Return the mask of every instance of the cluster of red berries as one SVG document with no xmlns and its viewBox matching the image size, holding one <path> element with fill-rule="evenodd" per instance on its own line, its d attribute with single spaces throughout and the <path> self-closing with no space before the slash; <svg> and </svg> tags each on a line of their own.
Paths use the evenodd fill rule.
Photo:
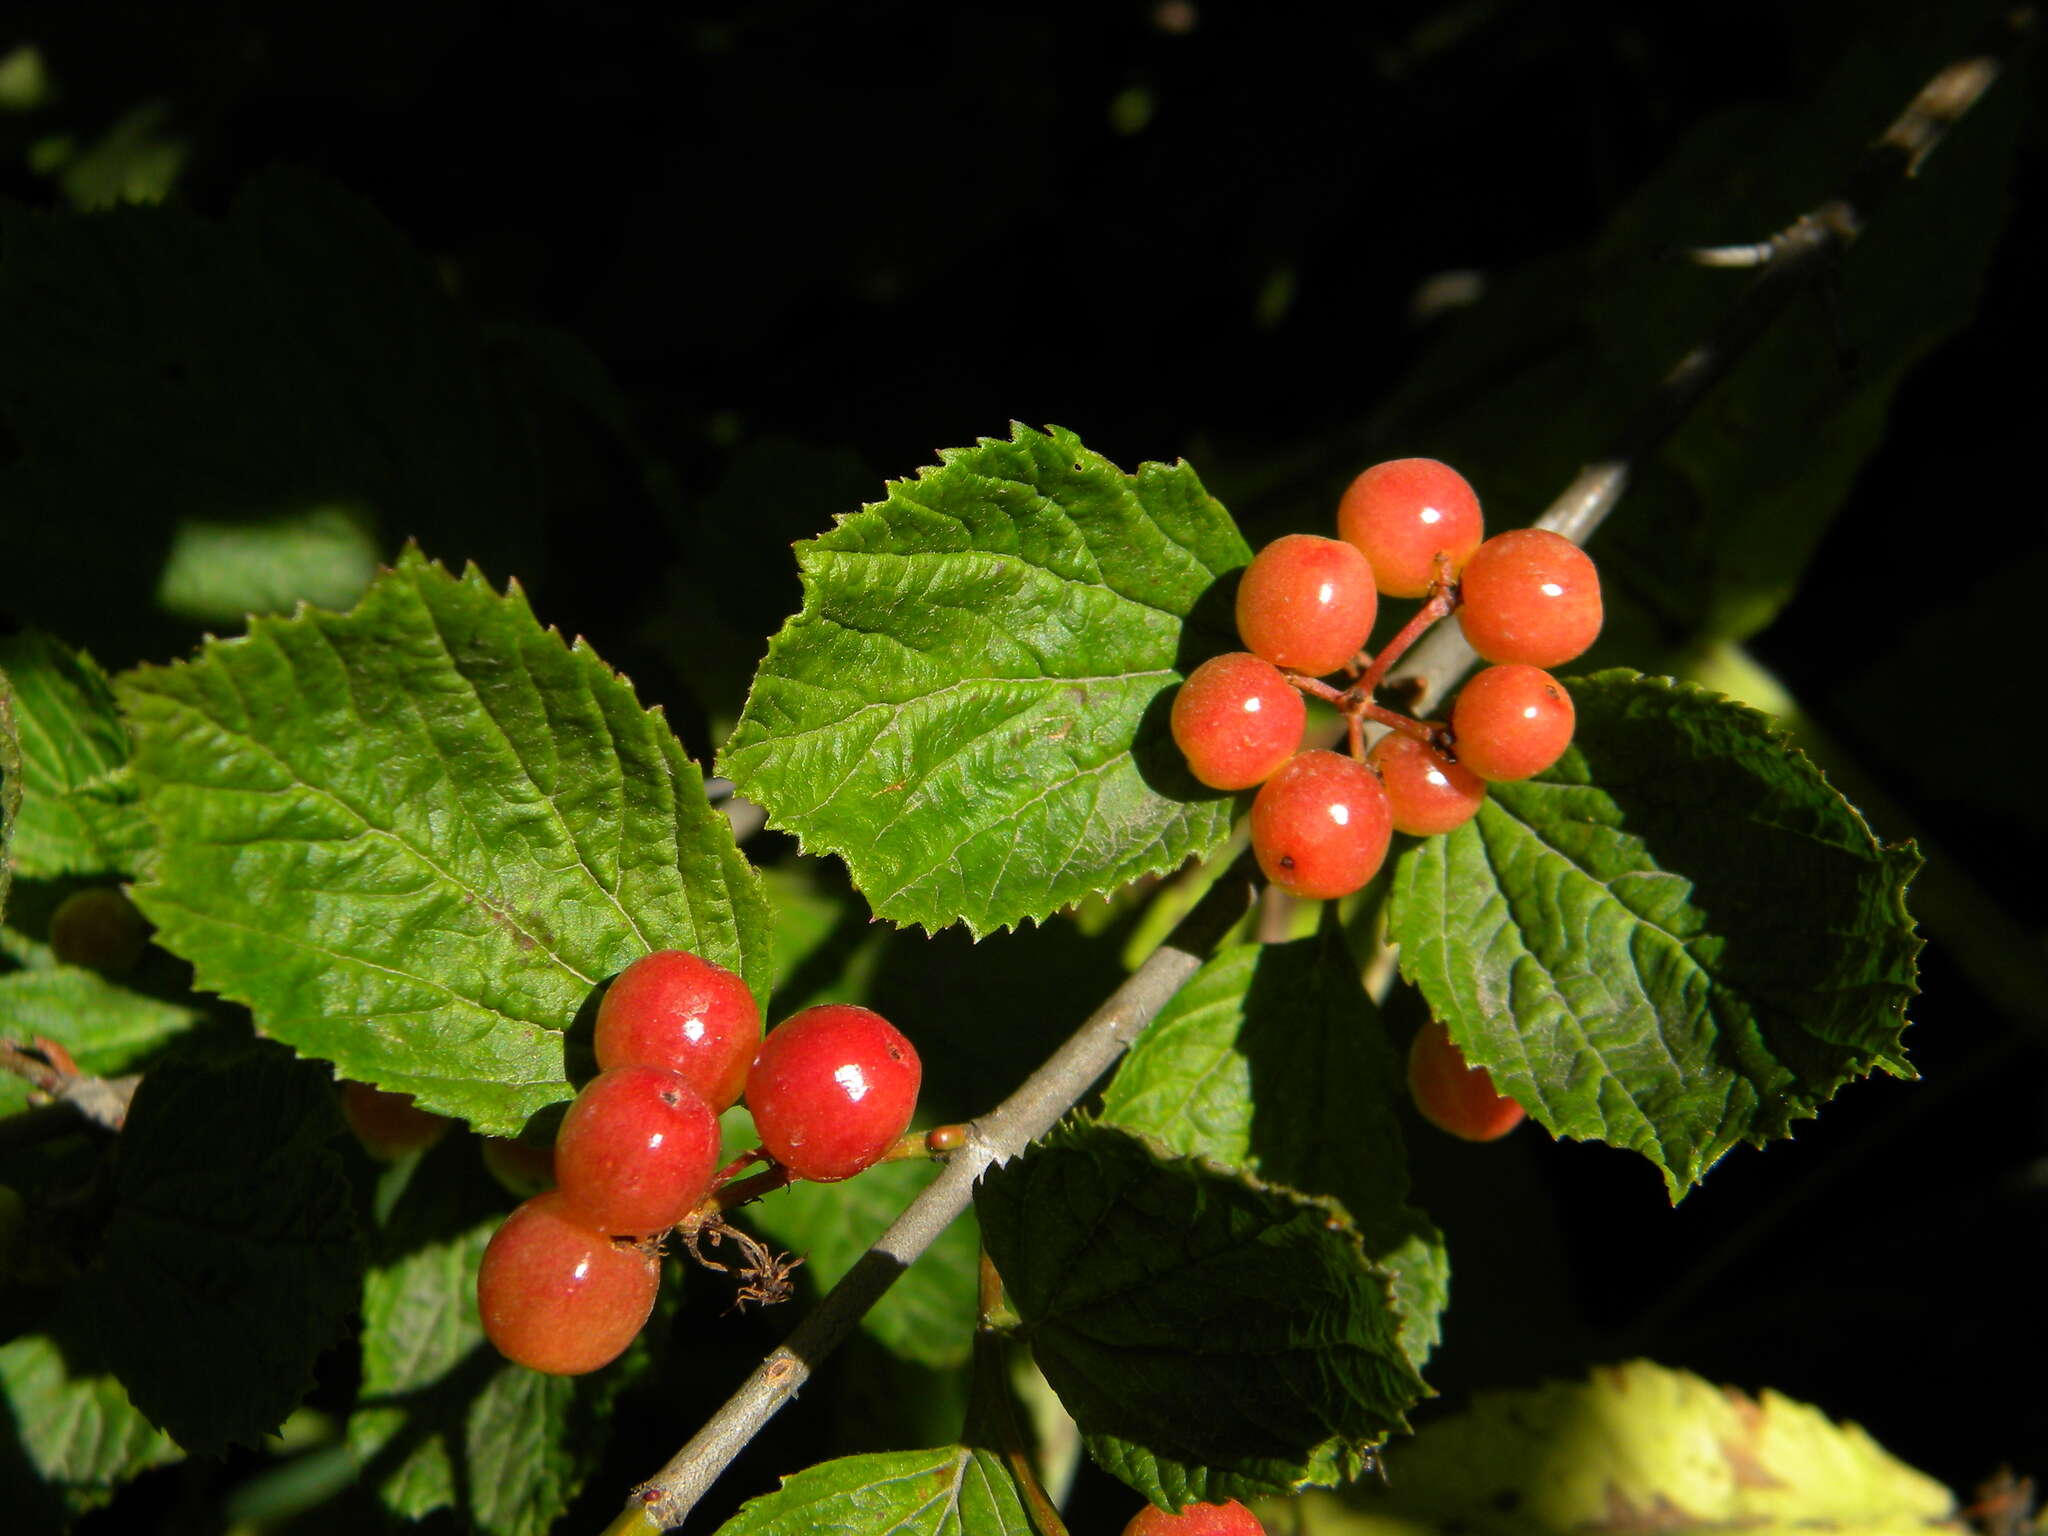
<svg viewBox="0 0 2048 1536">
<path fill-rule="evenodd" d="M 1170 728 L 1196 779 L 1217 790 L 1259 789 L 1251 809 L 1251 844 L 1269 882 L 1304 899 L 1335 899 L 1360 889 L 1379 870 L 1394 830 L 1420 836 L 1447 832 L 1475 814 L 1489 784 L 1528 778 L 1553 764 L 1570 743 L 1576 717 L 1567 690 L 1546 670 L 1581 655 L 1600 631 L 1603 613 L 1598 574 L 1581 548 L 1547 529 L 1520 529 L 1484 539 L 1480 502 L 1462 475 L 1436 460 L 1415 458 L 1380 463 L 1355 477 L 1337 509 L 1338 538 L 1288 534 L 1263 548 L 1245 571 L 1236 598 L 1236 622 L 1247 651 L 1214 657 L 1193 670 L 1174 701 Z M 1377 703 L 1373 693 L 1395 660 L 1434 622 L 1454 613 L 1473 648 L 1491 664 L 1465 683 L 1446 722 L 1420 722 Z M 1347 718 L 1350 753 L 1301 748 L 1308 694 L 1334 704 Z M 1383 596 L 1425 599 L 1417 614 L 1373 657 L 1363 650 Z M 1362 745 L 1368 719 L 1391 729 L 1368 753 Z"/>
<path fill-rule="evenodd" d="M 761 1013 L 739 975 L 684 950 L 651 953 L 621 973 L 598 1006 L 594 1044 L 599 1072 L 580 1092 L 558 1127 L 552 1162 L 554 1187 L 521 1203 L 492 1237 L 478 1271 L 478 1304 L 486 1334 L 506 1357 L 545 1373 L 578 1374 L 600 1368 L 622 1352 L 644 1325 L 656 1298 L 662 1237 L 698 1212 L 724 1177 L 756 1158 L 755 1153 L 721 1170 L 719 1114 L 745 1095 L 765 1152 L 787 1177 L 827 1182 L 848 1178 L 881 1158 L 907 1130 L 921 1082 L 921 1063 L 911 1043 L 878 1013 L 852 1005 L 820 1005 L 797 1013 L 763 1038 Z"/>
</svg>

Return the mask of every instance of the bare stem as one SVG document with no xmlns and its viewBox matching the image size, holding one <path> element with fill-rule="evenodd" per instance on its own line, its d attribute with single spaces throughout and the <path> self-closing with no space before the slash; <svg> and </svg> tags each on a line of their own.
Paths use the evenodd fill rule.
<svg viewBox="0 0 2048 1536">
<path fill-rule="evenodd" d="M 1386 673 L 1434 624 L 1451 613 L 1456 605 L 1455 589 L 1444 585 L 1434 587 L 1428 599 L 1387 643 L 1348 691 L 1352 699 L 1370 699 Z"/>
<path fill-rule="evenodd" d="M 1618 432 L 1603 455 L 1585 467 L 1534 523 L 1583 545 L 1611 512 L 1641 461 L 1660 446 L 1759 339 L 1788 304 L 1856 240 L 1874 214 L 1922 164 L 1948 130 L 1982 96 L 2034 25 L 2033 7 L 2021 5 L 2007 11 L 1974 43 L 1971 56 L 1942 68 L 1867 152 L 1848 178 L 1844 195 L 1822 203 L 1767 240 L 1744 250 L 1766 252 L 1757 273 L 1706 338 L 1677 361 L 1642 407 Z M 1478 659 L 1456 626 L 1441 626 L 1417 647 L 1394 681 L 1416 690 L 1407 702 L 1417 716 L 1427 716 Z"/>
<path fill-rule="evenodd" d="M 994 1422 L 982 1425 L 984 1432 L 991 1433 L 1016 1482 L 1037 1536 L 1070 1536 L 1058 1510 L 1043 1485 L 1018 1424 L 1007 1366 L 1007 1342 L 990 1324 L 1005 1303 L 1002 1282 L 984 1247 L 979 1255 L 979 1324 L 973 1346 L 973 1367 L 976 1377 L 977 1406 L 970 1409 L 970 1422 L 981 1412 Z"/>
<path fill-rule="evenodd" d="M 804 1383 L 895 1280 L 971 1202 L 975 1182 L 989 1165 L 1013 1158 L 1054 1125 L 1122 1054 L 1207 957 L 1210 947 L 1244 915 L 1251 889 L 1247 862 L 1242 860 L 1189 913 L 1171 935 L 1008 1100 L 967 1127 L 966 1141 L 874 1245 L 684 1447 L 653 1477 L 634 1491 L 613 1532 L 664 1530 L 678 1525 L 739 1451 Z"/>
</svg>

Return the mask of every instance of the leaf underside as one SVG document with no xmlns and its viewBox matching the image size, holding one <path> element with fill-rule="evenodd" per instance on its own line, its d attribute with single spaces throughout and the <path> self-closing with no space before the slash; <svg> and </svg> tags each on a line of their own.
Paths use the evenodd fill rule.
<svg viewBox="0 0 2048 1536">
<path fill-rule="evenodd" d="M 1575 744 L 1555 767 L 1530 782 L 1495 785 L 1476 820 L 1410 850 L 1397 864 L 1389 921 L 1403 967 L 1463 1052 L 1555 1134 L 1631 1147 L 1651 1159 L 1678 1199 L 1731 1147 L 1784 1136 L 1848 1081 L 1876 1070 L 1910 1077 L 1901 1042 L 1919 945 L 1903 896 L 1920 860 L 1910 846 L 1888 847 L 1761 714 L 1697 687 L 1615 671 L 1569 682 L 1578 720 Z"/>
<path fill-rule="evenodd" d="M 1127 476 L 1065 431 L 1015 427 L 1012 437 L 954 451 L 798 550 L 805 605 L 774 640 L 719 767 L 811 851 L 841 855 L 878 916 L 933 929 L 964 921 L 975 934 L 1043 918 L 1061 906 L 1212 851 L 1227 834 L 1233 803 L 1191 780 L 1167 730 L 1166 694 L 1204 655 L 1236 645 L 1228 624 L 1210 621 L 1218 579 L 1250 558 L 1242 536 L 1186 465 L 1147 464 Z"/>
</svg>

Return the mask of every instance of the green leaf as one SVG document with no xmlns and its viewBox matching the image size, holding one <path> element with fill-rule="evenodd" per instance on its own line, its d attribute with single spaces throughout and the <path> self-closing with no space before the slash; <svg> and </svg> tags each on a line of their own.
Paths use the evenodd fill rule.
<svg viewBox="0 0 2048 1536">
<path fill-rule="evenodd" d="M 1146 1496 L 1175 1506 L 1346 1481 L 1364 1471 L 1378 1442 L 1405 1426 L 1405 1411 L 1426 1392 L 1401 1348 L 1386 1276 L 1371 1265 L 1339 1207 L 1199 1160 L 1176 1158 L 1111 1126 L 1070 1125 L 984 1180 L 976 1198 L 985 1241 L 1040 1366 L 1100 1463 Z"/>
<path fill-rule="evenodd" d="M 159 864 L 135 897 L 158 926 L 157 942 L 194 963 L 198 984 L 249 1005 L 266 1034 L 336 1063 L 346 1077 L 414 1095 L 421 1107 L 515 1136 L 534 1113 L 567 1097 L 562 1036 L 599 983 L 651 949 L 683 946 L 742 972 L 760 997 L 772 957 L 763 889 L 668 727 L 586 646 L 540 628 L 517 587 L 500 596 L 473 567 L 458 579 L 410 550 L 351 613 L 257 620 L 245 639 L 209 643 L 194 662 L 126 674 L 120 688 L 137 737 L 135 772 L 159 838 Z"/>
<path fill-rule="evenodd" d="M 204 624 L 236 623 L 251 613 L 287 612 L 300 601 L 338 609 L 356 602 L 375 575 L 380 550 L 364 516 L 341 506 L 320 506 L 255 524 L 188 519 L 175 532 L 158 585 L 158 602 L 169 613 Z"/>
<path fill-rule="evenodd" d="M 209 1061 L 195 1051 L 155 1064 L 137 1090 L 118 1145 L 114 1208 L 100 1254 L 78 1283 L 74 1298 L 137 1407 L 190 1451 L 202 1454 L 276 1430 L 310 1386 L 315 1356 L 341 1335 L 357 1303 L 361 1260 L 347 1181 L 331 1143 L 341 1130 L 331 1082 L 323 1069 L 263 1046 Z"/>
<path fill-rule="evenodd" d="M 778 1492 L 751 1500 L 717 1532 L 717 1536 L 809 1536 L 821 1532 L 932 1536 L 1038 1536 L 1005 1463 L 996 1453 L 962 1446 L 944 1446 L 932 1449 L 868 1454 L 831 1460 L 784 1479 Z"/>
<path fill-rule="evenodd" d="M 0 1346 L 0 1507 L 9 1511 L 9 1529 L 25 1536 L 66 1528 L 69 1516 L 104 1502 L 116 1486 L 152 1467 L 178 1460 L 182 1453 L 166 1434 L 154 1428 L 131 1403 L 120 1382 L 91 1357 L 90 1344 L 67 1333 L 62 1340 L 47 1334 L 22 1335 Z"/>
<path fill-rule="evenodd" d="M 1104 1096 L 1102 1120 L 1155 1139 L 1182 1156 L 1201 1157 L 1307 1194 L 1333 1197 L 1349 1212 L 1372 1259 L 1392 1276 L 1404 1351 L 1419 1372 L 1440 1337 L 1440 1315 L 1448 1296 L 1448 1260 L 1439 1231 L 1405 1201 L 1409 1177 L 1395 1105 L 1402 1091 L 1396 1057 L 1339 932 L 1328 927 L 1319 936 L 1290 943 L 1237 945 L 1221 950 L 1181 989 L 1125 1057 Z"/>
<path fill-rule="evenodd" d="M 772 1242 L 806 1258 L 801 1274 L 824 1290 L 837 1283 L 939 1170 L 936 1164 L 912 1161 L 878 1165 L 850 1180 L 828 1185 L 800 1181 L 744 1210 L 745 1221 Z M 960 1366 L 966 1360 L 975 1324 L 979 1240 L 971 1214 L 954 1221 L 862 1319 L 862 1326 L 892 1352 L 936 1369 Z M 752 1146 L 759 1139 L 728 1133 L 727 1146 Z"/>
<path fill-rule="evenodd" d="M 1352 1516 L 1310 1526 L 1353 1536 L 1430 1536 L 1436 1532 L 1499 1536 L 1586 1531 L 1691 1536 L 1733 1531 L 1772 1536 L 1825 1530 L 1843 1536 L 1904 1536 L 1952 1526 L 1956 1501 L 1945 1487 L 1893 1458 L 1857 1425 L 1832 1423 L 1820 1410 L 1767 1390 L 1757 1398 L 1648 1361 L 1595 1370 L 1585 1383 L 1552 1382 L 1534 1390 L 1480 1394 L 1469 1412 L 1431 1424 L 1401 1447 L 1386 1484 L 1367 1482 L 1343 1495 Z"/>
<path fill-rule="evenodd" d="M 1164 695 L 1202 655 L 1235 644 L 1227 625 L 1189 634 L 1199 601 L 1250 554 L 1235 526 L 1186 465 L 1147 464 L 1128 476 L 1057 427 L 1045 434 L 1017 425 L 1012 437 L 954 451 L 798 550 L 805 605 L 772 642 L 740 722 L 721 757 L 721 769 L 811 851 L 840 853 L 877 915 L 934 930 L 962 920 L 975 933 L 1044 917 L 1061 906 L 1213 850 L 1227 834 L 1233 802 L 1194 784 L 1168 735 Z"/>
<path fill-rule="evenodd" d="M 129 742 L 107 677 L 91 658 L 38 631 L 0 638 L 0 672 L 11 686 L 13 723 L 20 750 L 19 808 L 12 830 L 12 859 L 20 874 L 30 878 L 132 874 L 149 841 L 149 829 L 122 772 L 129 758 Z"/>
<path fill-rule="evenodd" d="M 1403 967 L 1462 1050 L 1555 1134 L 1637 1149 L 1661 1169 L 1675 1201 L 1730 1147 L 1782 1137 L 1850 1080 L 1876 1069 L 1910 1077 L 1901 1043 L 1919 945 L 1903 894 L 1920 861 L 1912 848 L 1880 845 L 1861 818 L 1761 714 L 1698 687 L 1609 671 L 1569 682 L 1579 721 L 1573 748 L 1539 779 L 1495 787 L 1473 823 L 1411 849 L 1397 864 L 1389 919 Z"/>
<path fill-rule="evenodd" d="M 0 973 L 0 1020 L 5 1020 L 5 1033 L 18 1037 L 44 1035 L 67 1047 L 84 1071 L 104 1076 L 123 1072 L 151 1051 L 200 1021 L 202 1015 L 195 1008 L 126 989 L 84 969 L 66 966 Z M 0 1073 L 0 1116 L 15 1112 L 27 1105 L 28 1087 L 24 1079 Z"/>
<path fill-rule="evenodd" d="M 453 1508 L 487 1536 L 543 1536 L 587 1479 L 595 1457 L 597 1429 L 621 1379 L 618 1367 L 581 1378 L 550 1377 L 505 1360 L 485 1341 L 474 1298 L 480 1256 L 504 1217 L 502 1196 L 481 1177 L 472 1150 L 452 1140 L 428 1156 L 406 1188 L 379 1244 L 382 1256 L 366 1276 L 363 1295 L 361 1406 L 348 1423 L 348 1445 L 365 1483 L 392 1514 L 415 1521 L 438 1509 Z"/>
</svg>

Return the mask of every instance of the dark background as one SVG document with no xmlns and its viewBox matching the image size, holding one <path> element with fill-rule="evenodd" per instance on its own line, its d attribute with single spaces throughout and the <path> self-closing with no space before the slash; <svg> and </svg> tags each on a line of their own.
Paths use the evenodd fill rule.
<svg viewBox="0 0 2048 1536">
<path fill-rule="evenodd" d="M 87 144 L 153 102 L 155 135 L 183 147 L 173 202 L 218 215 L 249 176 L 276 163 L 313 168 L 368 199 L 434 261 L 447 288 L 483 323 L 557 327 L 584 342 L 617 385 L 621 422 L 558 411 L 538 429 L 539 512 L 495 542 L 428 552 L 526 583 L 544 620 L 590 636 L 708 754 L 767 635 L 799 601 L 787 547 L 953 443 L 1055 421 L 1123 465 L 1186 454 L 1255 538 L 1313 525 L 1356 467 L 1412 448 L 1379 409 L 1456 318 L 1417 318 L 1418 285 L 1449 269 L 1495 278 L 1583 247 L 1694 126 L 1735 103 L 1804 103 L 1861 30 L 1903 50 L 1938 41 L 1911 8 L 1844 4 L 1605 7 L 1500 0 L 1373 6 L 1342 22 L 1281 6 L 1103 4 L 1070 15 L 936 4 L 530 5 L 520 10 L 424 1 L 339 7 L 70 4 L 29 14 L 61 96 L 28 119 L 0 119 L 0 193 L 32 206 L 63 206 L 59 181 L 30 169 L 30 147 L 59 131 Z M 1733 1154 L 1675 1213 L 1639 1160 L 1526 1132 L 1488 1149 L 1414 1136 L 1419 1199 L 1448 1232 L 1457 1280 L 1433 1380 L 1447 1400 L 1639 1353 L 1748 1388 L 1771 1386 L 1863 1423 L 1900 1456 L 1964 1490 L 2003 1464 L 2048 1473 L 2048 1418 L 2032 1385 L 2048 1348 L 2038 1288 L 2048 1254 L 2048 1021 L 2031 710 L 2044 533 L 2039 488 L 2043 120 L 2029 97 L 2006 229 L 1974 322 L 1913 373 L 1794 602 L 1751 642 L 1833 745 L 1823 759 L 1886 837 L 1928 840 L 1923 993 L 1908 1040 L 1925 1080 L 1853 1085 L 1792 1143 Z M 580 1512 L 594 1518 L 723 1395 L 778 1326 L 707 1319 L 702 1376 L 641 1400 Z M 207 1527 L 239 1464 L 155 1473 L 88 1525 Z M 721 1510 L 822 1453 L 841 1385 L 825 1381 L 779 1423 L 715 1496 Z M 1045 935 L 986 942 L 918 941 L 895 964 L 946 978 L 1009 965 L 1042 978 Z M 92 628 L 35 611 L 34 571 L 0 575 L 0 602 L 82 640 Z M 1129 1495 L 1084 1482 L 1076 1530 L 1120 1521 Z M 1756 240 L 1800 210 L 1784 207 L 1723 236 Z M 1998 89 L 2031 92 L 2030 60 Z M 432 527 L 380 527 L 388 547 Z M 1505 315 L 1537 336 L 1552 316 Z"/>
</svg>

